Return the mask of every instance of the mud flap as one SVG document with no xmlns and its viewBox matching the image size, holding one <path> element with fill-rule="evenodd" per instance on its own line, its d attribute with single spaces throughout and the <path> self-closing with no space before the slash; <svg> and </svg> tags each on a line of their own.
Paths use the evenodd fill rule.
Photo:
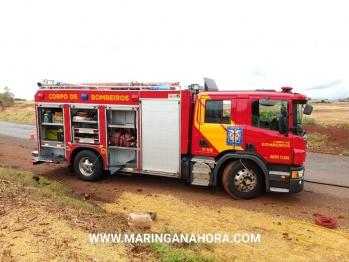
<svg viewBox="0 0 349 262">
<path fill-rule="evenodd" d="M 109 167 L 110 173 L 112 175 L 119 171 L 120 169 L 124 167 L 124 165 L 114 165 Z"/>
<path fill-rule="evenodd" d="M 44 163 L 52 163 L 59 164 L 60 162 L 65 160 L 66 159 L 62 156 L 58 155 L 45 155 L 39 156 L 36 154 L 35 156 L 35 151 L 31 153 L 34 156 L 33 161 L 33 165 L 36 165 Z"/>
</svg>

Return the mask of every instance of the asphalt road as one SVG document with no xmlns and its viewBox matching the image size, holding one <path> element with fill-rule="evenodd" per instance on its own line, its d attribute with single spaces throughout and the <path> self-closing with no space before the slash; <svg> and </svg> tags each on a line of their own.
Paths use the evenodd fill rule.
<svg viewBox="0 0 349 262">
<path fill-rule="evenodd" d="M 349 186 L 349 156 L 332 155 L 315 153 L 308 152 L 305 166 L 306 166 L 305 178 L 308 181 L 337 185 L 345 186 Z M 15 137 L 23 139 L 29 139 L 31 129 L 33 129 L 36 139 L 36 129 L 34 125 L 23 124 L 10 122 L 0 121 L 0 134 L 3 135 Z"/>
<path fill-rule="evenodd" d="M 36 130 L 35 125 L 24 124 L 12 122 L 0 121 L 0 134 L 3 135 L 15 137 L 23 139 L 29 139 L 31 130 L 32 128 L 36 139 Z"/>
<path fill-rule="evenodd" d="M 306 180 L 336 185 L 349 186 L 349 156 L 334 155 L 314 153 L 309 152 L 307 155 L 305 164 L 306 168 L 305 174 Z"/>
</svg>

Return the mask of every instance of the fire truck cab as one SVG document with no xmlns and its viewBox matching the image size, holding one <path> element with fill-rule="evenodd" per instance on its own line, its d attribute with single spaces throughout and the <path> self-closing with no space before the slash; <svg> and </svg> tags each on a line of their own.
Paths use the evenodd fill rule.
<svg viewBox="0 0 349 262">
<path fill-rule="evenodd" d="M 279 92 L 272 90 L 240 91 L 219 91 L 213 79 L 205 78 L 204 86 L 193 84 L 184 89 L 180 88 L 179 83 L 93 83 L 69 84 L 46 80 L 38 84 L 39 88 L 35 96 L 38 150 L 33 153 L 33 164 L 66 162 L 83 181 L 94 181 L 99 179 L 106 173 L 132 174 L 136 173 L 163 176 L 183 179 L 193 185 L 216 186 L 222 183 L 226 191 L 235 199 L 249 199 L 258 196 L 263 190 L 277 192 L 299 192 L 303 190 L 304 182 L 304 166 L 306 151 L 306 136 L 303 128 L 302 115 L 312 113 L 312 107 L 308 105 L 306 96 L 292 92 L 292 88 L 285 87 Z"/>
</svg>

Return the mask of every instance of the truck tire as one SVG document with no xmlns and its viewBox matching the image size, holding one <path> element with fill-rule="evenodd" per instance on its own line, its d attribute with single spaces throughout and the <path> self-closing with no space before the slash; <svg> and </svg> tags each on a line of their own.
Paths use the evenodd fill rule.
<svg viewBox="0 0 349 262">
<path fill-rule="evenodd" d="M 260 169 L 254 164 L 249 162 L 242 163 L 239 161 L 233 161 L 228 164 L 223 173 L 222 178 L 222 182 L 225 189 L 233 198 L 238 199 L 251 199 L 256 197 L 262 192 L 264 185 L 264 181 L 263 176 Z"/>
<path fill-rule="evenodd" d="M 81 151 L 75 156 L 74 161 L 74 169 L 79 178 L 84 181 L 95 181 L 101 178 L 103 175 L 102 161 L 100 155 L 90 150 L 84 150 L 82 151 Z"/>
</svg>

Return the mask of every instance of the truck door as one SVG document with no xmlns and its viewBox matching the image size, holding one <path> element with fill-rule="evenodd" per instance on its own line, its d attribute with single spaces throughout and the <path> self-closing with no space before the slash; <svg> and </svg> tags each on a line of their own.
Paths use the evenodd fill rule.
<svg viewBox="0 0 349 262">
<path fill-rule="evenodd" d="M 271 98 L 276 101 L 274 106 L 265 106 L 260 104 L 259 101 L 260 97 L 254 96 L 249 98 L 249 114 L 247 115 L 246 142 L 247 144 L 256 149 L 257 153 L 263 157 L 268 163 L 291 164 L 292 158 L 292 132 L 289 132 L 285 135 L 279 133 L 279 121 L 281 114 L 281 107 L 285 107 L 289 113 L 290 112 L 292 104 L 281 98 Z"/>
<path fill-rule="evenodd" d="M 227 97 L 223 95 L 211 97 L 208 95 L 201 95 L 198 99 L 197 112 L 196 110 L 197 118 L 197 122 L 196 124 L 199 131 L 197 137 L 198 141 L 193 141 L 197 146 L 197 154 L 204 156 L 214 156 L 226 150 L 234 150 L 241 145 L 242 136 L 237 137 L 238 132 L 241 135 L 241 132 L 235 124 L 235 118 L 236 98 L 231 96 Z"/>
</svg>

